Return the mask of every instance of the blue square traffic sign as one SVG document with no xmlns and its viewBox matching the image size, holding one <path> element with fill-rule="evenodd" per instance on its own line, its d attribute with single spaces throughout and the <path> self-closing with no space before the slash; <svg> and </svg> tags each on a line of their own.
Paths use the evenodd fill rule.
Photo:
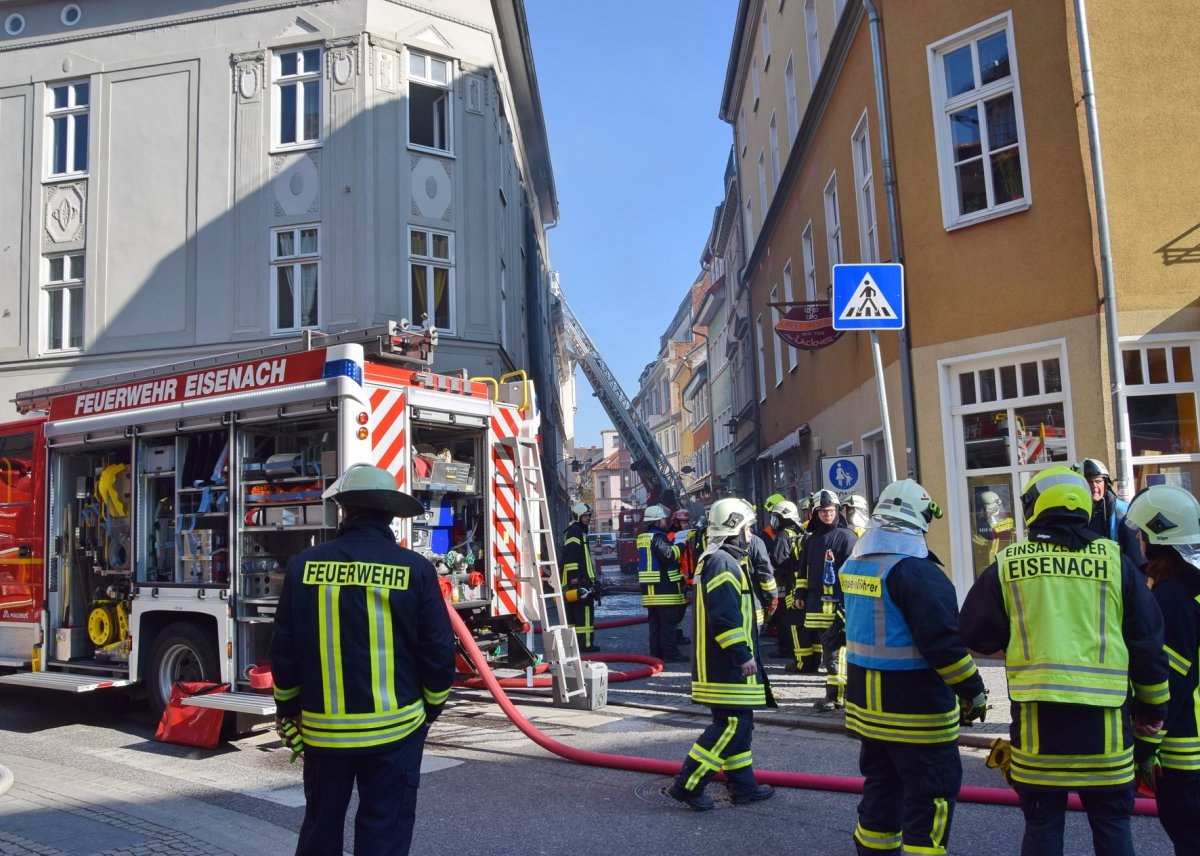
<svg viewBox="0 0 1200 856">
<path fill-rule="evenodd" d="M 897 330 L 905 328 L 903 264 L 894 263 L 877 263 L 873 264 L 838 264 L 833 266 L 833 326 L 835 330 Z"/>
</svg>

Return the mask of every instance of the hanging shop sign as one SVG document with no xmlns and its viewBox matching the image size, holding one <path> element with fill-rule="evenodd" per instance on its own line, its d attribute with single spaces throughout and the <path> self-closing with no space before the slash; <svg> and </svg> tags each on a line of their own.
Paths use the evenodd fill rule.
<svg viewBox="0 0 1200 856">
<path fill-rule="evenodd" d="M 826 347 L 839 339 L 844 332 L 834 329 L 830 304 L 826 301 L 793 303 L 775 327 L 777 335 L 786 342 L 794 347 L 806 350 L 816 350 Z"/>
</svg>

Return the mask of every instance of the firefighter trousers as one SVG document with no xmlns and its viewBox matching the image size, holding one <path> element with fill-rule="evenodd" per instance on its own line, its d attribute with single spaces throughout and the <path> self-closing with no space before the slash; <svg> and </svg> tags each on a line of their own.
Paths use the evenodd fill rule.
<svg viewBox="0 0 1200 856">
<path fill-rule="evenodd" d="M 569 602 L 565 604 L 566 622 L 574 628 L 580 648 L 593 646 L 594 628 L 594 609 L 593 604 L 589 601 L 585 603 L 577 602 Z"/>
<path fill-rule="evenodd" d="M 677 627 L 685 605 L 666 605 L 662 606 L 647 606 L 649 635 L 649 652 L 651 656 L 667 661 L 679 661 L 684 659 L 679 648 L 677 637 Z"/>
<path fill-rule="evenodd" d="M 961 786 L 962 770 L 957 742 L 925 745 L 898 743 L 862 738 L 859 759 L 860 770 L 865 779 L 858 809 L 858 825 L 854 833 L 855 846 L 860 856 L 900 853 L 902 845 L 925 854 L 945 854 L 957 794 Z"/>
<path fill-rule="evenodd" d="M 753 710 L 714 706 L 711 710 L 712 722 L 702 733 L 692 747 L 674 783 L 687 792 L 702 792 L 707 784 L 718 771 L 724 771 L 727 785 L 731 794 L 736 797 L 753 793 L 758 787 L 753 773 L 751 746 L 753 730 Z"/>
<path fill-rule="evenodd" d="M 841 701 L 845 698 L 845 649 L 846 639 L 844 623 L 839 617 L 832 626 L 820 632 L 821 648 L 820 654 L 821 664 L 826 672 L 826 696 L 828 700 Z"/>
<path fill-rule="evenodd" d="M 1128 787 L 1112 790 L 1081 788 L 1077 792 L 1086 812 L 1091 829 L 1094 851 L 1097 856 L 1134 856 L 1130 818 L 1135 804 L 1132 782 Z M 1063 853 L 1064 843 L 1065 815 L 1069 790 L 1061 788 L 1030 788 L 1017 783 L 1014 787 L 1018 794 L 1025 819 L 1025 829 L 1021 850 L 1022 856 L 1056 856 Z"/>
<path fill-rule="evenodd" d="M 1158 781 L 1156 794 L 1159 820 L 1174 845 L 1176 856 L 1200 856 L 1200 773 L 1164 768 Z"/>
<path fill-rule="evenodd" d="M 357 784 L 359 804 L 354 823 L 355 856 L 406 856 L 409 852 L 413 831 L 422 757 L 427 727 L 423 727 L 410 736 L 377 752 L 317 751 L 309 749 L 303 757 L 303 778 L 306 808 L 297 843 L 296 856 L 323 856 L 343 853 L 345 817 L 353 789 Z"/>
</svg>

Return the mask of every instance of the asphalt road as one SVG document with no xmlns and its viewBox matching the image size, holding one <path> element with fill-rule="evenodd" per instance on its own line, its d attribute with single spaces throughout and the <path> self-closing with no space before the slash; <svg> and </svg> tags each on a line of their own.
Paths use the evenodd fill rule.
<svg viewBox="0 0 1200 856">
<path fill-rule="evenodd" d="M 303 811 L 301 772 L 270 731 L 255 732 L 208 752 L 154 742 L 154 721 L 145 705 L 117 692 L 78 694 L 0 687 L 0 764 L 12 769 L 16 782 L 0 802 L 0 854 L 291 853 Z M 722 786 L 712 787 L 719 808 L 701 815 L 665 798 L 666 776 L 574 764 L 550 754 L 518 732 L 484 693 L 460 690 L 429 736 L 412 853 L 464 856 L 502 852 L 518 854 L 763 854 L 798 848 L 812 854 L 851 854 L 857 795 L 789 789 L 760 804 L 736 807 L 722 800 Z M 680 762 L 705 723 L 706 711 L 686 702 L 686 677 L 679 671 L 645 681 L 612 685 L 614 702 L 595 712 L 556 709 L 536 693 L 514 693 L 526 715 L 551 737 L 574 748 Z M 838 718 L 812 716 L 806 697 L 822 690 L 793 684 L 792 697 L 777 714 L 761 717 L 753 737 L 756 768 L 856 777 L 858 745 L 842 733 Z M 1015 808 L 960 804 L 954 818 L 949 851 L 956 854 L 1018 853 L 1022 821 Z M 1169 854 L 1171 846 L 1154 818 L 1134 819 L 1138 853 Z M 999 775 L 983 767 L 983 749 L 963 747 L 964 783 L 999 787 Z M 646 627 L 639 625 L 601 633 L 605 650 L 640 650 Z M 1092 853 L 1085 817 L 1073 813 L 1068 819 L 1067 854 Z M 600 619 L 637 611 L 633 597 L 606 599 Z M 350 825 L 345 848 L 354 847 Z"/>
</svg>

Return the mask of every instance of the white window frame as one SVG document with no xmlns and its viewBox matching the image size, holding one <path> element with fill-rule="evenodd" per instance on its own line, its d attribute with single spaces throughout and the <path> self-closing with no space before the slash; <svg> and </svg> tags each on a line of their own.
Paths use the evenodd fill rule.
<svg viewBox="0 0 1200 856">
<path fill-rule="evenodd" d="M 927 54 L 944 228 L 948 231 L 1026 210 L 1032 205 L 1029 157 L 1023 118 L 1023 109 L 1012 15 L 1010 10 L 928 46 Z M 960 213 L 950 115 L 972 105 L 979 105 L 1012 92 L 1017 138 L 1015 148 L 1020 157 L 1023 197 L 998 205 L 994 204 L 992 170 L 984 169 L 985 188 L 989 204 L 981 210 L 965 214 Z M 1006 33 L 1010 73 L 1008 77 L 982 86 L 978 85 L 977 41 L 1001 31 Z M 943 56 L 968 44 L 971 49 L 973 72 L 976 76 L 976 87 L 952 98 L 945 98 L 946 87 Z M 980 128 L 981 156 L 985 165 L 989 162 L 990 153 L 987 128 Z"/>
<path fill-rule="evenodd" d="M 758 186 L 760 202 L 760 213 L 764 223 L 766 218 L 769 207 L 768 184 L 767 170 L 764 151 L 760 149 L 758 160 Z"/>
<path fill-rule="evenodd" d="M 321 231 L 319 223 L 306 223 L 271 230 L 270 251 L 271 268 L 270 275 L 270 308 L 271 328 L 273 334 L 292 333 L 300 330 L 319 328 L 321 316 Z M 293 298 L 292 326 L 283 326 L 278 323 L 280 309 L 278 271 L 288 267 L 293 269 Z M 316 268 L 316 318 L 313 324 L 304 325 L 301 318 L 303 299 L 303 271 L 308 265 Z M 289 232 L 293 233 L 294 254 L 282 255 L 278 252 L 279 243 L 278 236 Z M 302 231 L 316 230 L 316 251 L 305 253 L 302 249 Z"/>
<path fill-rule="evenodd" d="M 758 108 L 760 99 L 760 83 L 758 65 L 757 52 L 752 56 L 751 71 L 752 101 L 752 112 L 756 112 Z"/>
<path fill-rule="evenodd" d="M 507 268 L 504 258 L 500 259 L 499 281 L 500 311 L 500 342 L 503 347 L 507 348 L 508 340 L 508 313 Z"/>
<path fill-rule="evenodd" d="M 767 395 L 767 390 L 765 376 L 765 347 L 763 335 L 763 319 L 760 313 L 756 318 L 756 329 L 758 334 L 757 351 L 758 383 L 759 403 L 765 402 Z"/>
<path fill-rule="evenodd" d="M 942 419 L 944 463 L 947 480 L 947 517 L 952 520 L 971 520 L 968 477 L 978 475 L 1017 476 L 1018 488 L 1023 488 L 1029 477 L 1046 465 L 1020 464 L 1014 459 L 1008 466 L 967 471 L 966 466 L 962 416 L 1014 407 L 1026 407 L 1061 403 L 1068 444 L 1066 455 L 1068 460 L 1076 460 L 1076 433 L 1073 415 L 1070 370 L 1066 340 L 1058 339 L 939 360 L 938 364 L 939 386 L 942 412 L 950 417 Z M 1017 363 L 1038 362 L 1040 378 L 1042 362 L 1047 359 L 1058 359 L 1061 391 L 1045 393 L 1044 379 L 1040 381 L 1038 395 L 959 404 L 958 377 L 964 372 Z M 975 580 L 971 548 L 971 526 L 952 527 L 952 577 L 961 600 Z M 1013 508 L 1019 538 L 1024 536 L 1024 528 L 1018 506 Z M 1014 507 L 1019 503 L 1019 491 L 1013 495 Z"/>
<path fill-rule="evenodd" d="M 1141 364 L 1142 383 L 1132 383 L 1125 377 L 1123 391 L 1125 400 L 1142 395 L 1192 395 L 1195 408 L 1200 411 L 1200 339 L 1194 334 L 1150 334 L 1138 337 L 1121 337 L 1122 371 L 1127 354 L 1137 353 Z M 1151 465 L 1200 464 L 1200 453 L 1181 452 L 1150 455 L 1135 455 L 1127 403 L 1122 412 L 1126 437 L 1130 438 L 1129 472 L 1113 474 L 1136 490 L 1134 468 L 1139 465 Z M 1166 361 L 1168 376 L 1164 382 L 1150 380 L 1147 352 L 1153 349 L 1168 349 L 1186 347 L 1190 349 L 1192 381 L 1176 379 L 1173 358 Z M 1193 483 L 1190 490 L 1195 496 L 1200 490 L 1200 485 Z"/>
<path fill-rule="evenodd" d="M 310 44 L 278 49 L 272 52 L 272 72 L 271 151 L 277 151 L 313 148 L 321 144 L 323 137 L 324 115 L 323 69 L 324 49 L 319 45 Z M 317 95 L 317 125 L 315 137 L 304 136 L 305 104 L 304 93 L 311 84 L 315 84 Z M 295 139 L 287 142 L 283 141 L 284 128 L 283 115 L 284 103 L 291 100 L 295 107 L 294 127 L 290 130 L 295 134 Z M 285 76 L 282 71 L 283 57 L 296 55 L 299 71 Z M 315 68 L 307 68 L 306 56 L 312 51 L 316 52 Z M 290 93 L 286 93 L 287 87 L 295 87 Z"/>
<path fill-rule="evenodd" d="M 794 140 L 799 129 L 799 117 L 793 53 L 789 53 L 784 75 L 789 137 L 789 142 Z"/>
<path fill-rule="evenodd" d="M 829 272 L 831 282 L 833 265 L 841 263 L 844 259 L 841 235 L 841 222 L 837 183 L 836 169 L 828 181 L 823 191 Z"/>
<path fill-rule="evenodd" d="M 771 47 L 768 14 L 768 10 L 764 7 L 761 23 L 761 38 L 764 57 L 763 69 L 765 73 L 769 66 L 772 52 Z"/>
<path fill-rule="evenodd" d="M 818 300 L 818 288 L 816 276 L 816 262 L 813 224 L 810 219 L 802 231 L 802 258 L 804 270 L 805 292 L 806 301 L 811 302 Z"/>
<path fill-rule="evenodd" d="M 738 129 L 738 133 L 741 157 L 744 158 L 747 152 L 748 146 L 745 113 L 744 107 L 739 110 Z"/>
<path fill-rule="evenodd" d="M 860 245 L 860 260 L 865 263 L 874 263 L 880 261 L 880 252 L 878 236 L 878 224 L 873 181 L 873 162 L 870 141 L 868 115 L 865 109 L 851 138 L 851 144 L 855 178 L 857 215 Z"/>
<path fill-rule="evenodd" d="M 440 332 L 450 336 L 456 335 L 457 302 L 456 298 L 455 233 L 443 230 L 431 229 L 409 225 L 408 230 L 408 257 L 407 294 L 411 323 L 420 326 L 422 322 L 418 314 L 418 308 L 414 303 L 412 270 L 417 267 L 425 267 L 427 290 L 434 287 L 435 271 L 444 270 L 448 271 L 447 284 L 449 291 L 447 305 L 447 323 L 444 327 L 436 325 L 436 317 L 429 317 L 426 322 L 426 329 L 436 329 Z M 448 239 L 448 258 L 432 255 L 433 240 L 434 236 L 444 237 Z M 412 235 L 416 233 L 424 234 L 427 252 L 422 255 L 412 251 Z M 428 307 L 434 310 L 436 302 Z M 430 301 L 430 296 L 427 292 L 426 301 Z"/>
<path fill-rule="evenodd" d="M 789 305 L 788 310 L 792 309 L 790 305 L 796 302 L 795 298 L 793 274 L 792 271 L 792 262 L 790 258 L 785 264 L 783 270 L 784 296 L 785 302 Z M 794 371 L 798 365 L 797 348 L 787 344 L 789 355 L 789 371 Z"/>
<path fill-rule="evenodd" d="M 815 4 L 815 0 L 806 0 L 804 9 L 807 61 L 810 80 L 810 91 L 814 91 L 818 80 L 821 66 L 819 23 Z"/>
<path fill-rule="evenodd" d="M 422 51 L 410 49 L 406 51 L 407 112 L 407 144 L 410 149 L 432 152 L 443 155 L 452 155 L 454 151 L 454 117 L 455 105 L 454 96 L 455 66 L 451 59 Z M 413 85 L 444 91 L 444 122 L 445 146 L 438 146 L 436 141 L 431 145 L 414 142 L 412 138 L 413 130 L 412 111 L 417 107 L 411 93 Z M 444 64 L 446 69 L 446 81 L 440 81 L 430 71 L 436 64 Z M 413 71 L 414 62 L 417 58 L 423 61 L 424 72 Z"/>
<path fill-rule="evenodd" d="M 82 251 L 47 256 L 42 259 L 42 286 L 43 306 L 41 332 L 42 349 L 44 353 L 69 353 L 82 351 L 84 346 L 84 326 L 86 319 L 86 257 Z M 57 346 L 51 342 L 51 325 L 54 320 L 58 321 L 62 341 Z M 77 319 L 80 327 L 78 344 L 70 344 L 72 325 Z M 52 297 L 57 294 L 62 300 L 57 319 L 51 309 Z M 51 279 L 54 261 L 62 261 L 62 276 L 57 279 Z M 78 306 L 72 307 L 73 299 L 77 294 Z"/>
<path fill-rule="evenodd" d="M 45 157 L 45 174 L 48 179 L 72 178 L 87 175 L 90 162 L 89 142 L 91 130 L 90 115 L 92 85 L 88 78 L 47 84 L 45 88 L 46 124 Z M 60 123 L 66 129 L 63 154 L 65 167 L 61 172 L 55 168 L 55 161 L 57 152 L 55 128 Z M 80 155 L 77 140 L 81 120 L 84 134 L 82 157 L 82 168 L 75 167 Z M 66 93 L 66 104 L 61 107 L 54 106 L 56 94 L 61 91 Z M 86 100 L 79 104 L 79 86 L 86 89 Z"/>
<path fill-rule="evenodd" d="M 784 377 L 782 348 L 784 343 L 776 332 L 776 326 L 781 319 L 782 313 L 777 305 L 770 305 L 770 310 L 773 363 L 775 379 L 774 386 L 777 388 L 781 386 Z M 779 285 L 774 285 L 770 293 L 770 303 L 775 304 L 779 303 Z"/>
<path fill-rule="evenodd" d="M 872 431 L 862 434 L 860 438 L 860 447 L 863 454 L 869 456 L 869 468 L 871 475 L 871 486 L 870 495 L 864 495 L 872 509 L 879 493 L 889 483 L 887 475 L 888 471 L 886 457 L 886 445 L 882 426 Z"/>
<path fill-rule="evenodd" d="M 777 189 L 781 178 L 780 157 L 776 116 L 775 112 L 772 111 L 769 124 L 769 143 L 771 174 L 771 187 L 772 191 Z"/>
</svg>

